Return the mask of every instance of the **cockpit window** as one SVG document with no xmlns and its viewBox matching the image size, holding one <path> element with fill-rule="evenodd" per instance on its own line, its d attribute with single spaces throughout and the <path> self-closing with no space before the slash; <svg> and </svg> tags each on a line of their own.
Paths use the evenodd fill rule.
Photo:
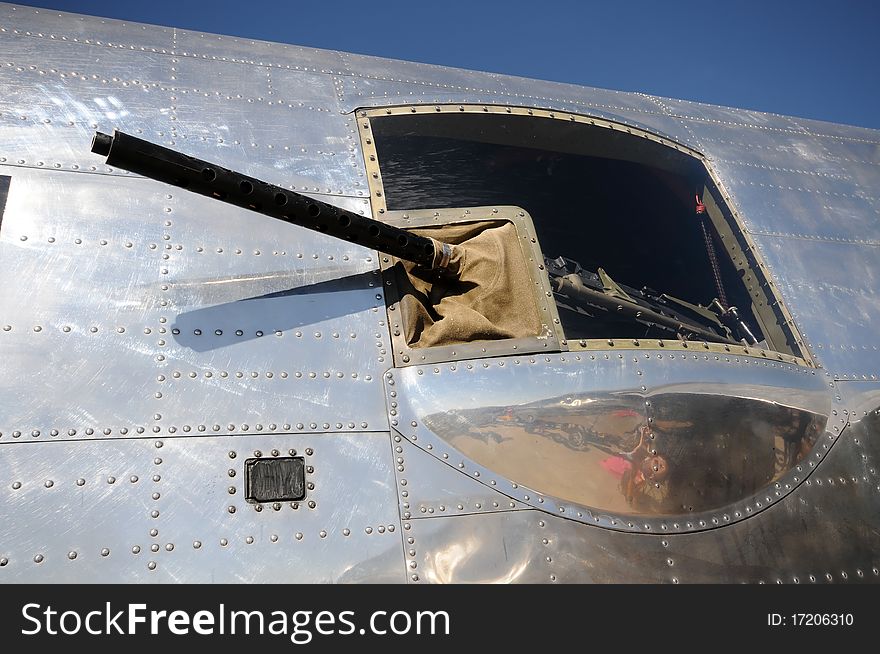
<svg viewBox="0 0 880 654">
<path fill-rule="evenodd" d="M 502 107 L 465 109 L 459 106 L 371 112 L 366 148 L 374 163 L 371 179 L 379 214 L 445 207 L 519 206 L 530 215 L 538 240 L 542 269 L 548 274 L 563 339 L 570 348 L 608 341 L 703 342 L 768 350 L 800 357 L 805 351 L 792 324 L 762 280 L 747 242 L 700 156 L 672 142 L 611 123 L 548 113 L 537 117 L 534 110 L 507 111 Z"/>
</svg>

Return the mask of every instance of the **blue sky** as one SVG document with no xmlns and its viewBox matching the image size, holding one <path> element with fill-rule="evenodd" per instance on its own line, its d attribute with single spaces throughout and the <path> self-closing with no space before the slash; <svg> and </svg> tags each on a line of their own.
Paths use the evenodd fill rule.
<svg viewBox="0 0 880 654">
<path fill-rule="evenodd" d="M 201 0 L 150 0 L 146 2 L 123 2 L 119 0 L 33 0 L 23 4 L 232 35 L 629 91 L 634 91 L 871 127 L 880 129 L 880 2 L 844 0 L 833 2 L 679 0 L 598 2 L 559 0 L 549 2 L 510 0 L 505 2 L 400 0 L 345 1 L 341 0 L 257 0 L 208 2 Z"/>
</svg>

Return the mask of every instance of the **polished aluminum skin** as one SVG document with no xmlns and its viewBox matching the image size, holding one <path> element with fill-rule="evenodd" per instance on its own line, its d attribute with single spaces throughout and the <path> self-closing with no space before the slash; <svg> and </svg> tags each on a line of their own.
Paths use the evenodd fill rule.
<svg viewBox="0 0 880 654">
<path fill-rule="evenodd" d="M 9 179 L 0 243 L 0 581 L 630 582 L 832 583 L 880 580 L 880 419 L 880 295 L 880 133 L 874 130 L 668 99 L 284 45 L 0 4 L 0 175 Z M 471 344 L 443 360 L 396 367 L 378 253 L 109 168 L 88 149 L 94 131 L 122 130 L 366 215 L 374 215 L 356 109 L 443 103 L 565 111 L 643 130 L 701 152 L 762 257 L 818 368 L 716 349 L 567 351 L 482 354 Z M 301 502 L 249 503 L 244 500 L 244 460 L 293 455 L 306 457 L 306 498 Z"/>
</svg>

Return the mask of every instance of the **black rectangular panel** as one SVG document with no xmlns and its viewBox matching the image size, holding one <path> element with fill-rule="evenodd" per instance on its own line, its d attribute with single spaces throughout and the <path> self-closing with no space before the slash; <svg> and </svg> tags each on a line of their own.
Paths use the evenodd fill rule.
<svg viewBox="0 0 880 654">
<path fill-rule="evenodd" d="M 2 222 L 9 189 L 11 180 L 11 176 L 6 176 L 0 175 L 0 227 L 2 227 Z"/>
<path fill-rule="evenodd" d="M 246 500 L 253 502 L 299 501 L 305 498 L 305 474 L 304 459 L 300 457 L 286 457 L 284 458 L 252 458 L 245 461 Z"/>
</svg>

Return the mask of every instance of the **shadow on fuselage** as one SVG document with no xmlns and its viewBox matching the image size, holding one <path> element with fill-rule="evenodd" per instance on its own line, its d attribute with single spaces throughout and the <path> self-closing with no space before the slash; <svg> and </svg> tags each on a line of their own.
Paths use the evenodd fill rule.
<svg viewBox="0 0 880 654">
<path fill-rule="evenodd" d="M 174 284 L 171 289 L 178 299 L 178 304 L 210 304 L 179 313 L 171 327 L 174 340 L 182 346 L 199 352 L 203 352 L 258 338 L 268 334 L 305 327 L 367 310 L 378 303 L 369 283 L 376 278 L 371 271 L 291 287 L 303 275 L 285 272 L 241 277 L 199 280 Z M 228 337 L 221 339 L 209 337 L 222 335 L 223 331 Z M 256 291 L 260 294 L 247 295 Z"/>
</svg>

